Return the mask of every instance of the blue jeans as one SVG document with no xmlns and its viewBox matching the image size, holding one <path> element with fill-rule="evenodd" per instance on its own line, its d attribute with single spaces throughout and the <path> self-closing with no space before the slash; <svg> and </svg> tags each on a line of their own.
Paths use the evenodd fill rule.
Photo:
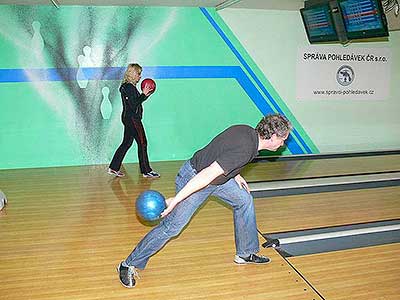
<svg viewBox="0 0 400 300">
<path fill-rule="evenodd" d="M 244 188 L 240 189 L 236 181 L 232 178 L 227 182 L 221 185 L 210 185 L 194 193 L 181 202 L 155 227 L 141 240 L 125 261 L 130 266 L 134 266 L 140 269 L 144 269 L 151 256 L 157 252 L 173 237 L 178 235 L 190 220 L 195 212 L 206 200 L 211 195 L 216 196 L 228 204 L 233 207 L 235 235 L 236 255 L 245 256 L 259 252 L 259 242 L 257 232 L 255 212 L 253 198 Z M 196 171 L 191 165 L 188 160 L 181 168 L 176 178 L 176 191 L 179 192 L 187 183 L 192 178 L 196 175 Z"/>
</svg>

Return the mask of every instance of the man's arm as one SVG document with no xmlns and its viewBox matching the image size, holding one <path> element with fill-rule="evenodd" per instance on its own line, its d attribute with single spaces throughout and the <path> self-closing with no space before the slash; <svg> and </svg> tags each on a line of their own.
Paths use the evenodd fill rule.
<svg viewBox="0 0 400 300">
<path fill-rule="evenodd" d="M 218 162 L 214 161 L 211 165 L 205 168 L 191 179 L 176 195 L 175 197 L 166 200 L 167 204 L 167 208 L 162 212 L 161 216 L 164 217 L 170 213 L 177 204 L 185 199 L 195 192 L 205 187 L 209 184 L 216 178 L 224 173 L 224 171 Z"/>
</svg>

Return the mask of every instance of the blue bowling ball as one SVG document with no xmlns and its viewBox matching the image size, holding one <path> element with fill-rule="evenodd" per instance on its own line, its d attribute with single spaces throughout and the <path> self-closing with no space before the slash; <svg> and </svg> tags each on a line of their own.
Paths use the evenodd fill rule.
<svg viewBox="0 0 400 300">
<path fill-rule="evenodd" d="M 136 211 L 140 218 L 146 221 L 155 221 L 160 218 L 161 212 L 165 210 L 166 206 L 165 198 L 162 194 L 157 191 L 153 190 L 148 190 L 141 193 L 138 197 L 136 201 Z"/>
</svg>

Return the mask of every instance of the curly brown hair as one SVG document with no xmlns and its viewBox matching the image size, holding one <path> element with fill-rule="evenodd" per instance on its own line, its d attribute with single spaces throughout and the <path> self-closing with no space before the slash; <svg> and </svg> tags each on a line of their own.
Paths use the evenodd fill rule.
<svg viewBox="0 0 400 300">
<path fill-rule="evenodd" d="M 262 118 L 256 127 L 257 132 L 262 139 L 270 139 L 274 133 L 279 137 L 283 138 L 289 133 L 292 128 L 292 125 L 288 119 L 284 116 L 280 114 L 271 114 Z"/>
</svg>

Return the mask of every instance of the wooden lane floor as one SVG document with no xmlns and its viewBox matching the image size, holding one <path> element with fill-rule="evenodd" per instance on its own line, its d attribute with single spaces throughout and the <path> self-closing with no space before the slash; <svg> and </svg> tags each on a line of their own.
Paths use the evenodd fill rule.
<svg viewBox="0 0 400 300">
<path fill-rule="evenodd" d="M 400 186 L 391 187 L 335 192 L 255 199 L 258 227 L 264 233 L 271 233 L 297 231 L 303 229 L 323 228 L 342 225 L 373 222 L 396 219 L 400 220 Z M 286 258 L 288 262 L 296 270 L 323 299 L 336 300 L 350 300 L 373 299 L 398 300 L 400 293 L 399 281 L 400 277 L 400 243 L 389 244 L 298 256 Z M 282 245 L 282 249 L 286 249 L 286 245 Z M 319 243 L 325 243 L 322 239 Z"/>
<path fill-rule="evenodd" d="M 297 178 L 305 178 L 327 176 L 348 175 L 357 174 L 372 173 L 393 172 L 400 171 L 400 154 L 393 154 L 391 155 L 369 156 L 358 157 L 336 158 L 309 160 L 281 160 L 273 162 L 259 162 L 249 164 L 242 172 L 243 177 L 249 182 L 256 182 L 270 180 L 281 180 Z M 52 168 L 23 169 L 5 170 L 0 170 L 0 182 L 2 186 L 7 185 L 20 184 L 21 174 L 29 174 L 29 178 L 35 178 L 39 176 L 44 176 L 51 181 L 51 175 L 55 172 L 59 172 L 60 167 Z M 163 180 L 169 180 L 173 185 L 176 173 L 184 161 L 169 161 L 167 162 L 156 162 L 152 163 L 153 168 L 162 174 Z M 96 166 L 74 167 L 64 167 L 72 175 L 73 173 L 95 177 L 106 171 L 106 165 L 94 165 Z M 138 182 L 140 178 L 137 164 L 124 164 L 122 171 L 124 171 Z M 73 176 L 68 180 L 73 180 Z"/>
<path fill-rule="evenodd" d="M 371 247 L 316 254 L 289 258 L 290 263 L 300 272 L 325 299 L 334 300 L 357 300 L 374 299 L 395 300 L 399 299 L 400 291 L 400 287 L 399 283 L 400 277 L 400 244 L 396 243 Z"/>
<path fill-rule="evenodd" d="M 364 174 L 400 171 L 400 155 L 392 154 L 394 155 L 371 156 L 323 159 L 309 160 L 289 160 L 287 161 L 281 160 L 273 162 L 261 162 L 248 165 L 242 173 L 243 177 L 250 182 L 263 181 L 308 178 L 331 176 L 339 176 L 357 174 Z"/>
<path fill-rule="evenodd" d="M 388 187 L 324 193 L 307 194 L 255 199 L 255 203 L 257 215 L 257 223 L 260 230 L 264 233 L 271 233 L 336 226 L 388 220 L 396 219 L 400 219 L 400 186 Z"/>
<path fill-rule="evenodd" d="M 139 222 L 134 212 L 134 199 L 144 189 L 153 188 L 172 196 L 174 171 L 158 168 L 163 175 L 161 179 L 153 180 L 131 175 L 121 179 L 110 177 L 102 167 L 78 167 L 1 171 L 0 176 L 1 185 L 9 200 L 8 206 L 0 212 L 0 298 L 9 300 L 20 299 L 136 299 L 289 299 L 298 300 L 321 299 L 299 275 L 272 249 L 262 249 L 262 253 L 270 256 L 273 260 L 270 264 L 262 266 L 238 266 L 233 263 L 234 247 L 232 216 L 231 210 L 212 199 L 206 204 L 179 237 L 170 243 L 150 261 L 134 289 L 127 289 L 121 286 L 115 268 L 118 263 L 128 255 L 132 248 L 151 228 Z M 134 173 L 128 166 L 128 174 Z"/>
<path fill-rule="evenodd" d="M 134 212 L 134 200 L 141 191 L 154 188 L 168 197 L 174 195 L 174 177 L 182 162 L 153 163 L 154 168 L 163 175 L 160 179 L 144 179 L 138 173 L 136 164 L 127 164 L 125 177 L 118 180 L 106 174 L 106 166 L 97 166 L 10 170 L 0 171 L 0 187 L 7 195 L 10 204 L 0 213 L 0 275 L 2 279 L 0 294 L 5 299 L 96 299 L 119 299 L 127 297 L 135 297 L 141 299 L 227 299 L 322 299 L 301 276 L 297 274 L 285 260 L 272 249 L 262 249 L 261 253 L 271 256 L 272 262 L 265 266 L 237 266 L 233 264 L 234 246 L 232 216 L 231 210 L 213 198 L 203 207 L 182 234 L 151 259 L 147 268 L 143 271 L 137 287 L 130 291 L 120 285 L 115 268 L 117 263 L 128 255 L 132 248 L 150 228 L 139 222 Z M 259 229 L 264 232 L 276 232 L 395 219 L 400 217 L 399 187 L 387 187 L 352 191 L 275 197 L 255 200 Z M 375 171 L 390 170 L 389 166 L 380 168 L 378 163 L 372 163 L 368 169 Z M 258 180 L 262 177 L 249 173 L 245 178 Z M 388 294 L 392 293 L 393 287 L 389 280 L 388 285 Z M 312 174 L 304 168 L 304 174 Z M 370 199 L 368 195 L 379 193 Z M 330 173 L 339 172 L 337 168 Z M 391 165 L 396 168 L 396 161 Z M 309 281 L 315 285 L 319 282 Z"/>
</svg>

